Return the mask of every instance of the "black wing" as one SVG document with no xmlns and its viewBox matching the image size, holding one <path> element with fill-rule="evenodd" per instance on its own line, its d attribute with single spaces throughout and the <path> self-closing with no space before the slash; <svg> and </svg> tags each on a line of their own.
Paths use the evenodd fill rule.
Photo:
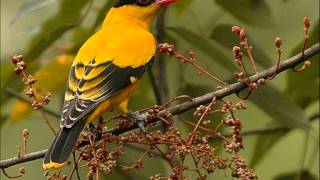
<svg viewBox="0 0 320 180">
<path fill-rule="evenodd" d="M 152 66 L 154 60 L 152 59 L 145 65 L 134 68 L 131 67 L 121 68 L 115 65 L 110 61 L 101 64 L 97 64 L 93 63 L 91 65 L 85 66 L 82 64 L 77 64 L 71 67 L 69 78 L 67 90 L 66 90 L 60 126 L 63 127 L 72 127 L 73 124 L 85 116 L 95 108 L 96 108 L 99 103 L 105 100 L 118 93 L 123 89 L 133 83 L 135 79 L 139 79 L 143 74 L 146 70 Z"/>
</svg>

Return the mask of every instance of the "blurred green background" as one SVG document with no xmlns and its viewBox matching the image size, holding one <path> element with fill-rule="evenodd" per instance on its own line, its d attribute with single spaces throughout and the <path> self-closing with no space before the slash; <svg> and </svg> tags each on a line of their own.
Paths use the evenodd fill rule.
<svg viewBox="0 0 320 180">
<path fill-rule="evenodd" d="M 1 160 L 16 156 L 16 145 L 22 145 L 21 131 L 27 127 L 31 133 L 29 140 L 29 152 L 45 149 L 50 145 L 53 136 L 37 111 L 32 111 L 28 105 L 20 101 L 15 97 L 6 93 L 5 89 L 10 88 L 18 92 L 22 92 L 23 86 L 19 79 L 12 72 L 13 67 L 8 57 L 17 53 L 23 54 L 28 65 L 28 72 L 34 74 L 39 81 L 36 86 L 37 91 L 50 90 L 53 94 L 53 99 L 48 108 L 55 112 L 59 112 L 69 66 L 75 53 L 84 41 L 99 28 L 101 21 L 115 0 L 24 0 L 1 0 Z M 166 14 L 164 42 L 175 44 L 180 52 L 195 51 L 198 63 L 228 81 L 236 81 L 231 77 L 235 69 L 231 49 L 238 41 L 230 30 L 233 25 L 245 27 L 248 32 L 254 55 L 260 70 L 265 69 L 275 63 L 274 37 L 279 36 L 283 39 L 283 60 L 299 52 L 303 38 L 303 17 L 308 16 L 311 21 L 310 39 L 308 46 L 319 42 L 319 0 L 313 0 L 196 0 L 181 0 L 167 9 Z M 280 74 L 276 79 L 257 89 L 254 94 L 246 103 L 250 109 L 235 114 L 241 119 L 245 131 L 257 130 L 276 127 L 287 127 L 286 129 L 269 133 L 249 135 L 244 138 L 245 149 L 241 153 L 262 180 L 286 180 L 297 178 L 301 171 L 305 171 L 300 179 L 319 179 L 319 54 L 311 60 L 313 66 L 304 73 L 294 73 L 290 71 Z M 194 97 L 214 90 L 216 83 L 205 77 L 197 75 L 196 70 L 189 66 L 164 56 L 166 75 L 170 98 L 184 93 Z M 127 173 L 117 168 L 109 179 L 147 179 L 157 173 L 168 174 L 169 168 L 165 161 L 156 158 L 152 159 L 146 158 L 144 168 L 139 171 Z M 146 75 L 141 86 L 130 103 L 131 109 L 138 109 L 155 104 L 156 100 L 148 78 Z M 20 166 L 27 170 L 22 180 L 44 179 L 41 165 L 42 159 L 8 168 L 7 172 L 12 175 L 16 174 Z M 128 148 L 119 163 L 129 164 L 143 152 Z M 208 179 L 232 179 L 228 173 L 217 171 Z M 189 130 L 185 124 L 178 122 L 177 126 L 183 131 Z M 58 127 L 59 119 L 49 116 L 55 127 Z M 236 102 L 240 101 L 234 96 L 226 98 Z M 212 120 L 220 121 L 221 117 L 212 116 Z M 157 77 L 157 68 L 153 68 Z M 155 26 L 152 31 L 157 32 Z M 1 180 L 5 178 L 1 173 Z M 85 176 L 85 171 L 80 173 Z"/>
</svg>

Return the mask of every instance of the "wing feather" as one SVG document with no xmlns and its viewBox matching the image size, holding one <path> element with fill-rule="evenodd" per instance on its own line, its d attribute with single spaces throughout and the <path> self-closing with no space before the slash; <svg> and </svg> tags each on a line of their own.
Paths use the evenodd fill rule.
<svg viewBox="0 0 320 180">
<path fill-rule="evenodd" d="M 131 79 L 133 77 L 139 79 L 143 74 L 153 63 L 153 59 L 146 64 L 135 68 L 129 67 L 122 68 L 112 63 L 112 61 L 107 61 L 103 63 L 97 64 L 92 59 L 92 63 L 86 66 L 80 63 L 73 65 L 70 71 L 68 85 L 65 95 L 65 101 L 63 107 L 61 122 L 60 126 L 65 127 L 72 127 L 73 124 L 85 116 L 95 108 L 101 102 L 115 95 L 128 86 L 133 83 Z"/>
</svg>

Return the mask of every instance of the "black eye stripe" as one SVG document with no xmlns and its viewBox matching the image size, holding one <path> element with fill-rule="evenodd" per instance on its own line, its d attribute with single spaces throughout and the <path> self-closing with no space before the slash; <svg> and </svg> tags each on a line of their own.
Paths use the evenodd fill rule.
<svg viewBox="0 0 320 180">
<path fill-rule="evenodd" d="M 156 0 L 120 0 L 112 7 L 120 7 L 124 5 L 133 4 L 135 4 L 139 6 L 147 6 L 153 3 Z"/>
<path fill-rule="evenodd" d="M 132 4 L 136 2 L 136 0 L 120 0 L 116 3 L 115 3 L 113 7 L 120 7 L 127 4 Z"/>
</svg>

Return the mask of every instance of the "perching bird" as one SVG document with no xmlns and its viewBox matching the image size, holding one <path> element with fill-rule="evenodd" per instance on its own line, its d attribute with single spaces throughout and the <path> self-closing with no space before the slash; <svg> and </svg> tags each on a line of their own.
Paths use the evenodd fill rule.
<svg viewBox="0 0 320 180">
<path fill-rule="evenodd" d="M 56 168 L 62 168 L 72 151 L 76 143 L 77 139 L 84 127 L 105 112 L 112 110 L 113 107 L 119 107 L 120 111 L 137 120 L 143 119 L 140 114 L 127 110 L 128 100 L 136 88 L 143 74 L 152 64 L 152 59 L 156 50 L 156 41 L 150 30 L 153 20 L 160 9 L 176 1 L 174 0 L 119 0 L 108 13 L 102 25 L 102 28 L 86 41 L 79 51 L 71 67 L 64 100 L 59 132 L 50 147 L 44 159 L 43 166 L 44 169 Z"/>
</svg>

